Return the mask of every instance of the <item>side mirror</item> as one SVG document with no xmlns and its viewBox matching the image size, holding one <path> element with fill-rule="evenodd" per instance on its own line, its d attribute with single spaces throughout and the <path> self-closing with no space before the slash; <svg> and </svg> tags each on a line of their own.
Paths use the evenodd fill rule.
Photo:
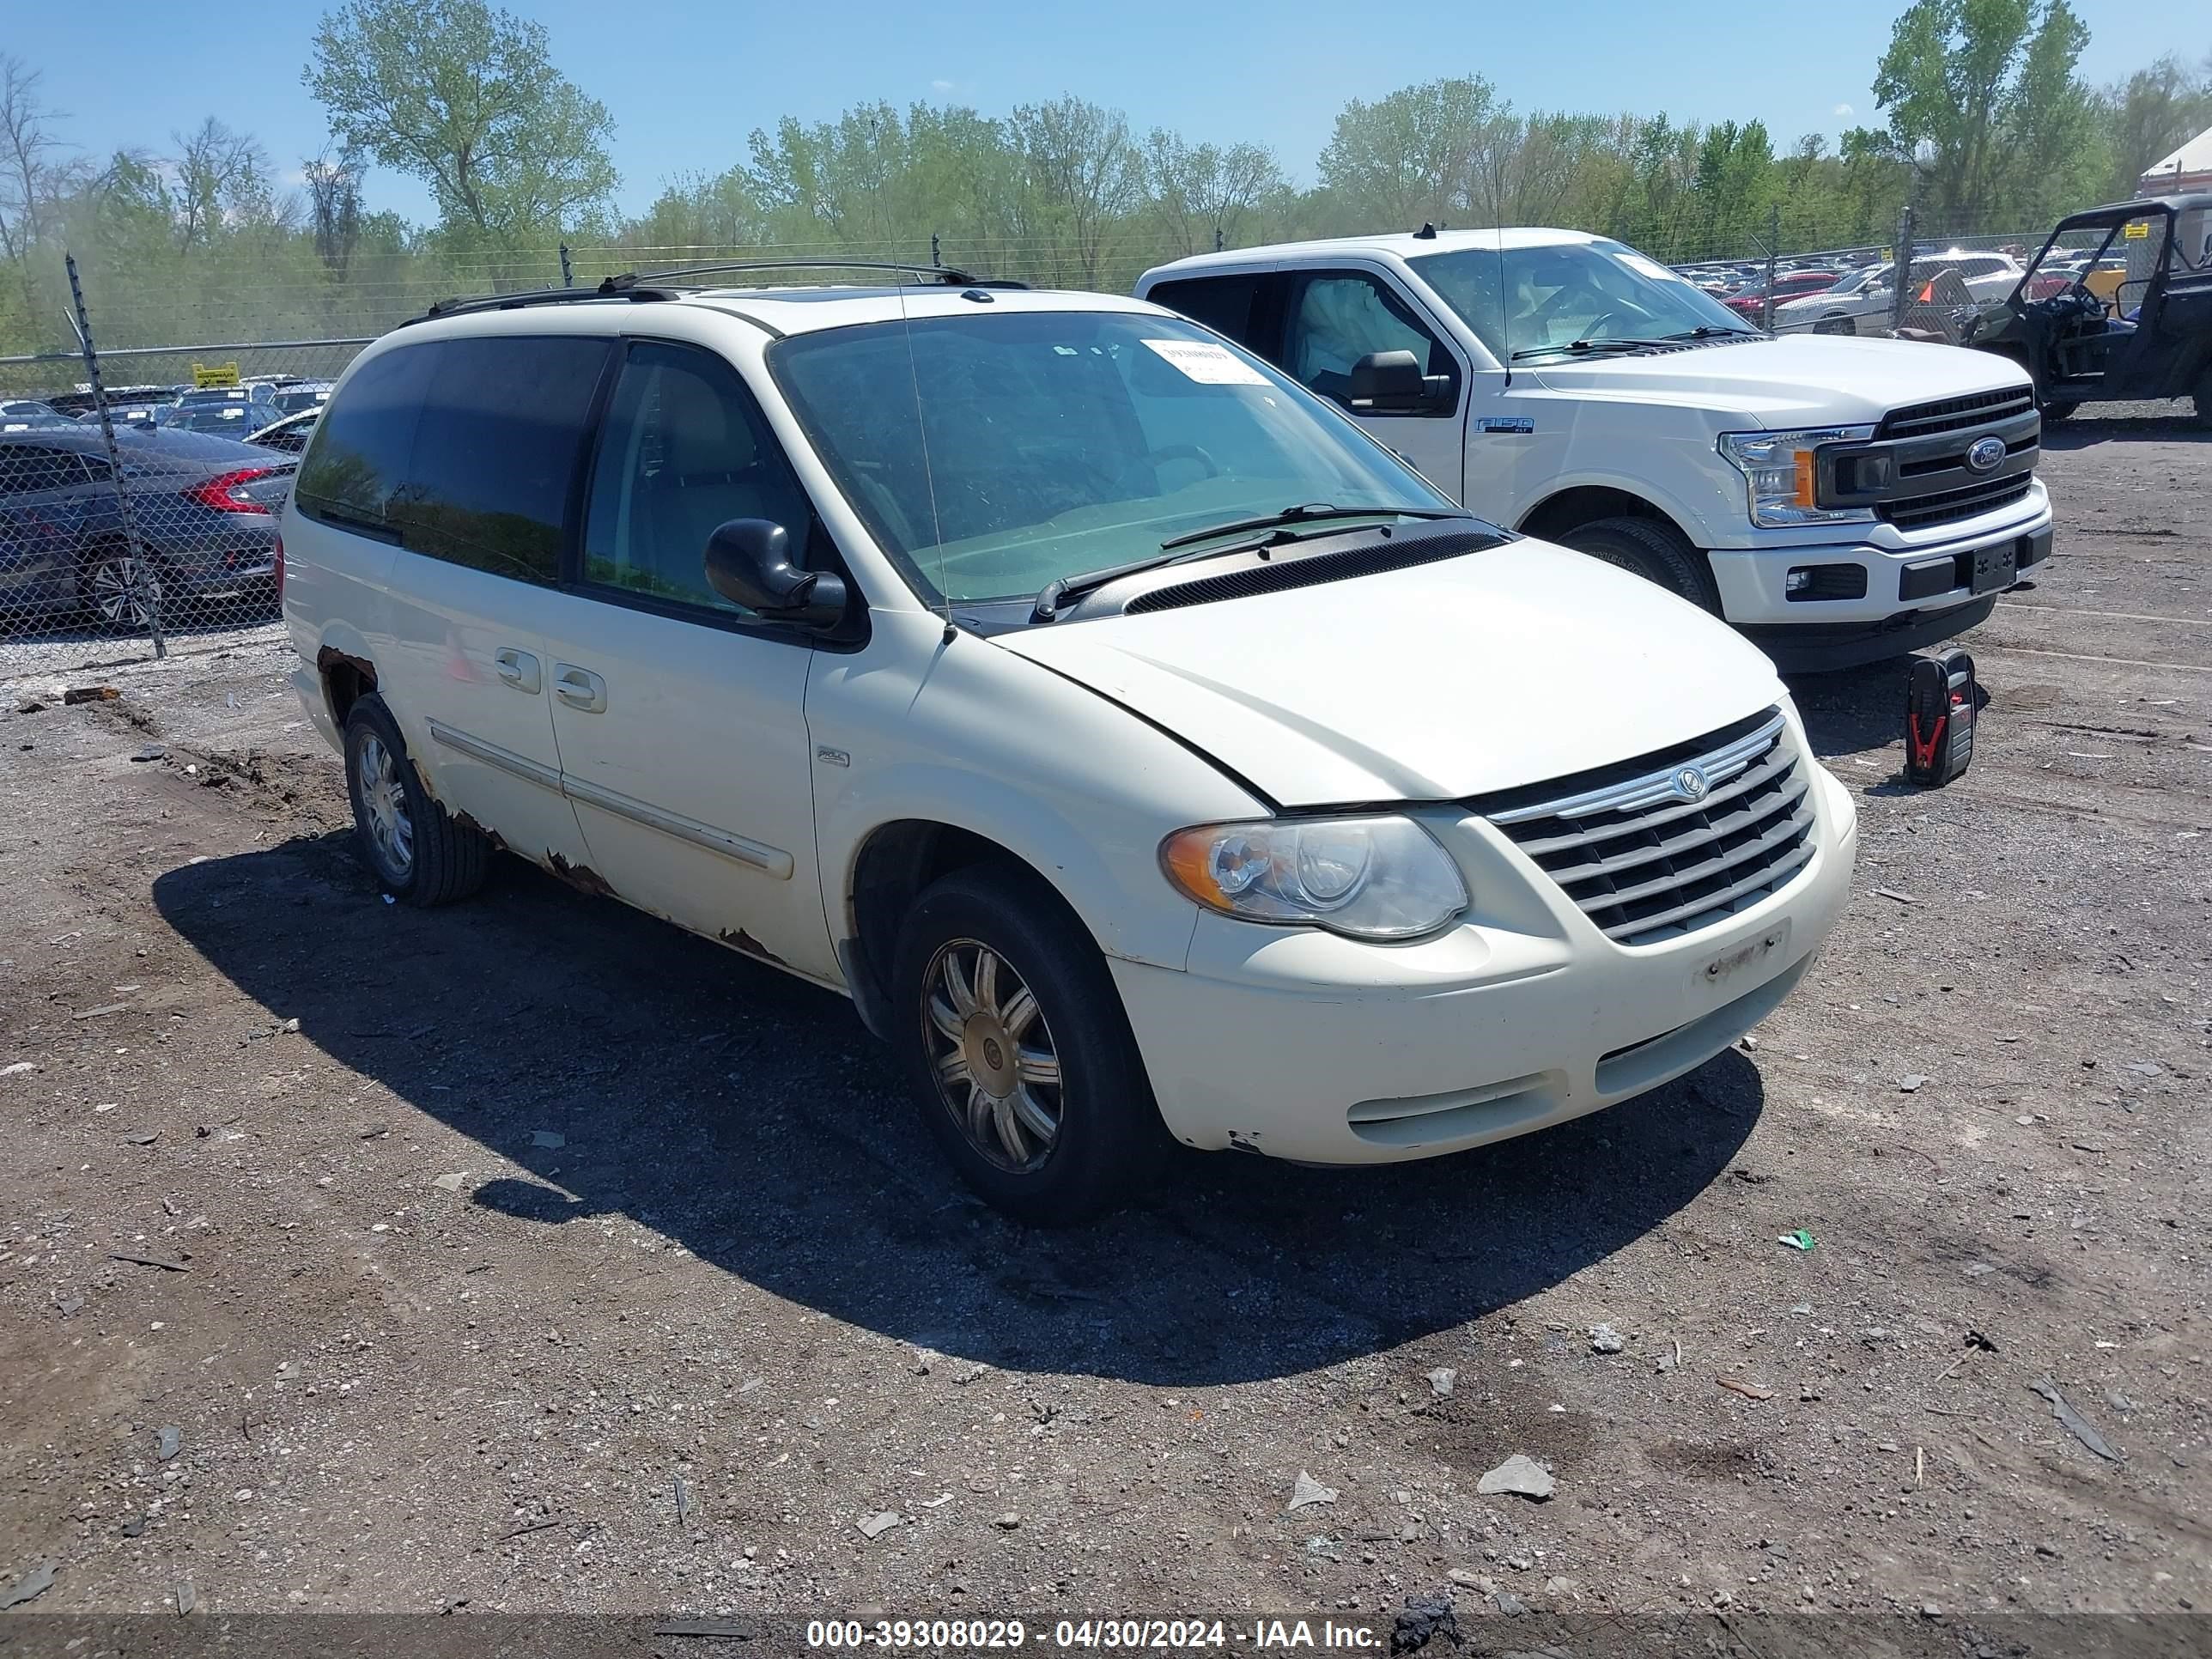
<svg viewBox="0 0 2212 1659">
<path fill-rule="evenodd" d="M 793 566 L 789 558 L 787 533 L 782 526 L 762 520 L 732 520 L 713 531 L 704 554 L 704 573 L 710 586 L 723 597 L 766 618 L 821 630 L 834 627 L 845 615 L 848 599 L 843 580 L 834 573 L 804 571 Z"/>
<path fill-rule="evenodd" d="M 1365 354 L 1354 363 L 1351 371 L 1348 404 L 1353 410 L 1373 413 L 1400 412 L 1422 408 L 1428 397 L 1421 367 L 1412 350 L 1401 349 Z"/>
</svg>

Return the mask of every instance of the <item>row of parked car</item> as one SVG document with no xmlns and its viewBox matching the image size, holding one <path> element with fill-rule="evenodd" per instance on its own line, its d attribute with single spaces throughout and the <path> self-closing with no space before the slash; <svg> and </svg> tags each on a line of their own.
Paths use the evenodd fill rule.
<svg viewBox="0 0 2212 1659">
<path fill-rule="evenodd" d="M 1803 331 L 1838 333 L 1884 332 L 1895 302 L 1895 266 L 1893 261 L 1862 258 L 1850 260 L 1793 261 L 1779 266 L 1771 285 L 1764 266 L 1685 271 L 1697 285 L 1746 319 L 1780 332 Z M 1915 255 L 1908 276 L 1916 289 L 1945 271 L 1957 275 L 1968 301 L 1979 308 L 1999 305 L 2016 290 L 2028 272 L 2015 252 L 1932 248 Z M 2126 257 L 2083 249 L 2054 253 L 2040 262 L 2025 297 L 2041 300 L 2083 283 L 2109 301 L 2129 268 Z M 1772 301 L 1771 324 L 1766 312 L 1770 291 Z"/>
<path fill-rule="evenodd" d="M 329 397 L 331 381 L 285 376 L 248 379 L 233 386 L 135 386 L 108 389 L 106 398 L 110 419 L 118 428 L 168 428 L 215 434 L 244 441 L 283 422 L 311 421 Z M 59 421 L 98 423 L 89 388 L 50 395 L 44 398 L 0 403 L 0 431 Z"/>
<path fill-rule="evenodd" d="M 116 633 L 143 633 L 158 619 L 177 627 L 209 605 L 274 603 L 277 512 L 329 392 L 328 381 L 223 388 L 125 388 L 109 398 L 118 465 L 111 464 L 88 392 L 0 404 L 0 630 L 84 618 Z"/>
</svg>

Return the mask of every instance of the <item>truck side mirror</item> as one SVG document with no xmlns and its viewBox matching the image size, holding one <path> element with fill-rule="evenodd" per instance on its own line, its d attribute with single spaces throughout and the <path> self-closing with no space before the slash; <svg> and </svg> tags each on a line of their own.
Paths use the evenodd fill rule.
<svg viewBox="0 0 2212 1659">
<path fill-rule="evenodd" d="M 1425 407 L 1431 398 L 1419 362 L 1411 350 L 1399 349 L 1365 354 L 1354 363 L 1351 371 L 1347 404 L 1356 412 L 1378 413 L 1408 412 Z"/>
<path fill-rule="evenodd" d="M 848 597 L 842 579 L 834 573 L 802 571 L 790 562 L 787 533 L 782 526 L 763 520 L 727 520 L 713 531 L 704 554 L 704 574 L 710 586 L 720 595 L 766 618 L 816 629 L 833 628 L 845 614 Z"/>
</svg>

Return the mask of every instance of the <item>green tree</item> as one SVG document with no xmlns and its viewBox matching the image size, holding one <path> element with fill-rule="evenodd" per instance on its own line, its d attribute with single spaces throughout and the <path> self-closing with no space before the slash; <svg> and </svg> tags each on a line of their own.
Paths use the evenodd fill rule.
<svg viewBox="0 0 2212 1659">
<path fill-rule="evenodd" d="M 451 235 L 507 247 L 544 242 L 606 204 L 618 180 L 606 149 L 614 128 L 608 111 L 553 69 L 545 27 L 475 0 L 349 0 L 323 17 L 303 80 L 327 111 L 336 134 L 381 164 L 428 182 Z"/>
<path fill-rule="evenodd" d="M 2212 125 L 2212 57 L 2207 58 L 2203 79 L 2194 78 L 2176 55 L 2167 54 L 2108 90 L 2106 98 L 2113 111 L 2112 170 L 2103 193 L 2107 199 L 2118 200 L 2135 196 L 2145 170 Z"/>
<path fill-rule="evenodd" d="M 2098 101 L 2074 71 L 2088 33 L 2065 0 L 1917 0 L 1899 18 L 1873 83 L 1877 102 L 1887 115 L 1887 141 L 1893 156 L 1914 165 L 1925 208 L 1954 224 L 2023 216 L 2039 217 L 2090 192 L 2106 173 Z"/>
<path fill-rule="evenodd" d="M 227 216 L 270 216 L 276 207 L 266 153 L 252 136 L 237 132 L 211 114 L 193 132 L 172 135 L 179 150 L 169 161 L 175 179 L 173 206 L 179 246 L 186 250 L 214 241 L 223 229 Z"/>
<path fill-rule="evenodd" d="M 1371 103 L 1352 99 L 1340 112 L 1318 167 L 1321 186 L 1364 228 L 1411 228 L 1424 222 L 1465 223 L 1475 211 L 1475 158 L 1493 122 L 1509 116 L 1487 80 L 1474 76 L 1440 79 L 1399 89 Z"/>
<path fill-rule="evenodd" d="M 1036 250 L 1039 274 L 1055 283 L 1093 289 L 1102 285 L 1108 245 L 1123 219 L 1143 202 L 1143 171 L 1122 112 L 1066 95 L 1047 103 L 1019 106 L 1007 120 L 1008 137 L 1020 169 L 1020 187 L 1015 200 L 1015 234 Z"/>
<path fill-rule="evenodd" d="M 1184 255 L 1237 241 L 1242 225 L 1287 182 L 1271 152 L 1253 143 L 1237 143 L 1225 149 L 1209 143 L 1191 144 L 1178 133 L 1155 128 L 1145 141 L 1140 164 L 1152 215 L 1167 240 L 1162 252 Z"/>
</svg>

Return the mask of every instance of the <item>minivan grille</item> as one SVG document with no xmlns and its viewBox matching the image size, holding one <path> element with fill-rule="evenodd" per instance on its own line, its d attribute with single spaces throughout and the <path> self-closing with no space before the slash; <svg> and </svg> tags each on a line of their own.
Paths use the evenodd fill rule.
<svg viewBox="0 0 2212 1659">
<path fill-rule="evenodd" d="M 2004 420 L 2030 411 L 2034 407 L 2032 391 L 2024 387 L 1975 394 L 1902 408 L 1890 412 L 1879 425 L 1875 435 L 1877 440 L 1906 437 L 1923 437 Z"/>
<path fill-rule="evenodd" d="M 1489 808 L 1471 803 L 1546 872 L 1609 938 L 1630 946 L 1653 944 L 1711 927 L 1786 886 L 1810 861 L 1814 850 L 1808 776 L 1779 709 L 1700 739 L 1691 758 L 1682 758 L 1687 744 L 1579 780 L 1564 780 L 1546 792 L 1549 798 L 1522 805 L 1498 797 Z M 1705 781 L 1705 793 L 1692 800 L 1676 781 L 1693 767 Z"/>
</svg>

